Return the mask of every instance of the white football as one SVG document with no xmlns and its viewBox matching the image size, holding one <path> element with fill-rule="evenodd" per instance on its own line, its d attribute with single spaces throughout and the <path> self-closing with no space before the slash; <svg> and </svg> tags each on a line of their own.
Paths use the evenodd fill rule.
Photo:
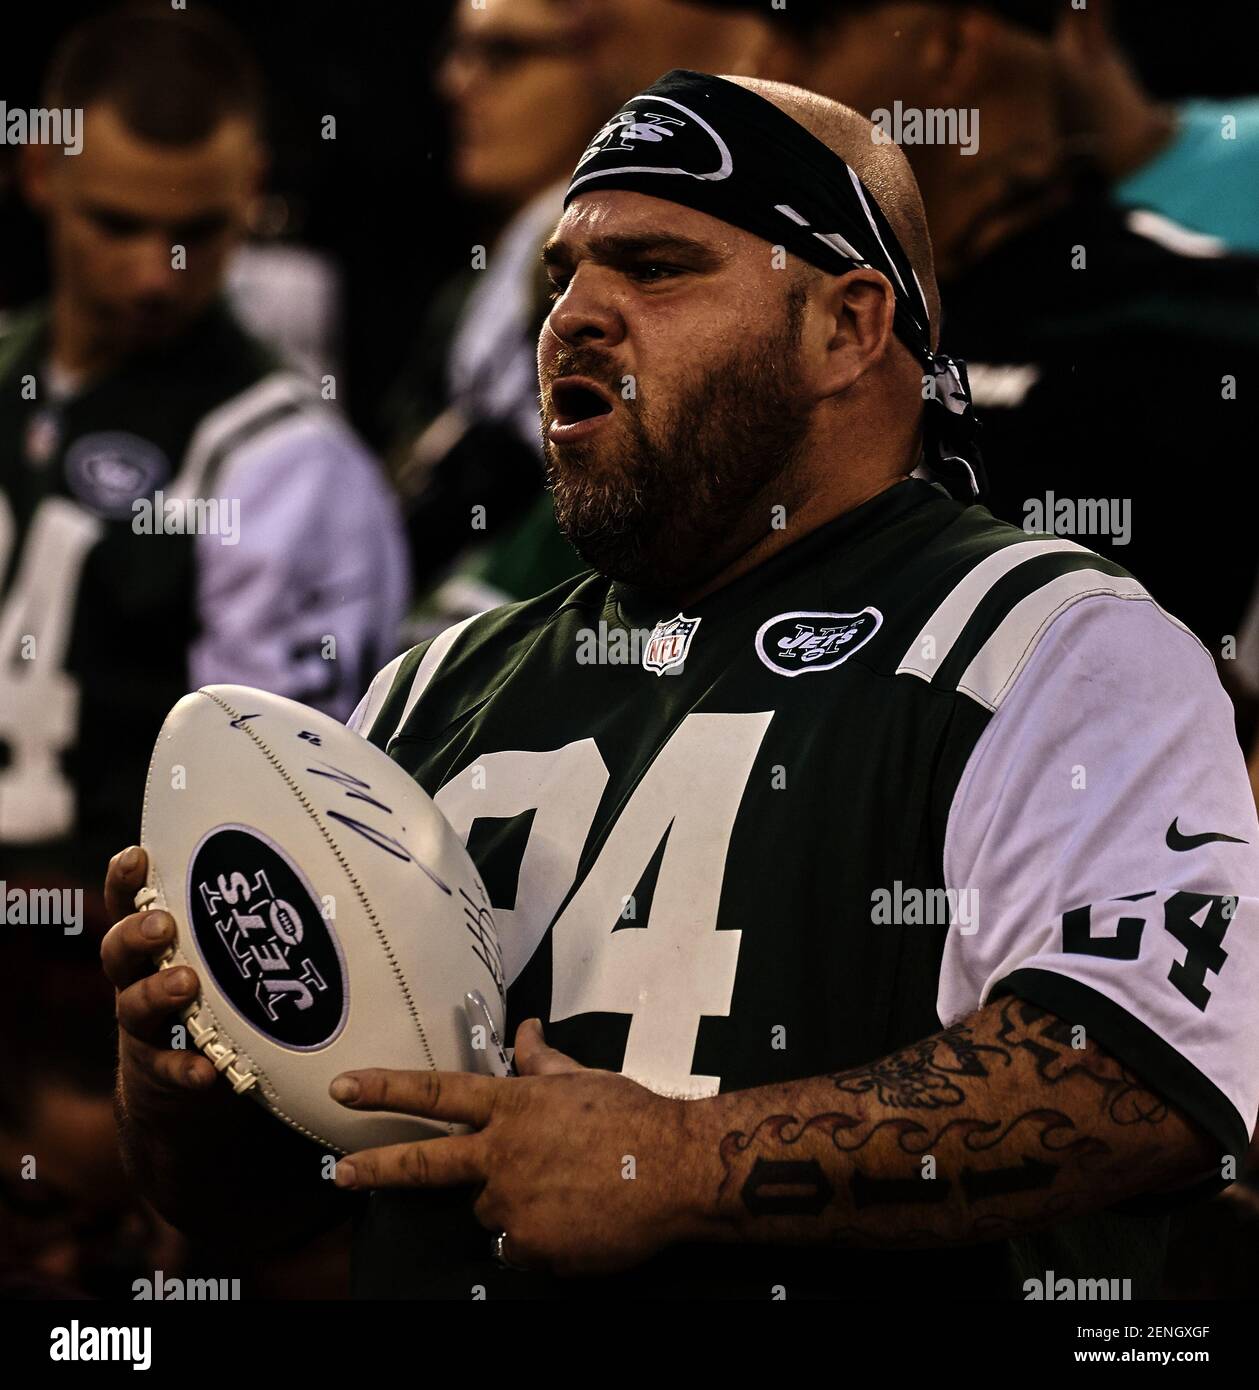
<svg viewBox="0 0 1259 1390">
<path fill-rule="evenodd" d="M 162 907 L 176 919 L 176 945 L 160 963 L 191 965 L 201 982 L 200 996 L 184 1015 L 191 1039 L 238 1091 L 251 1094 L 292 1127 L 338 1153 L 454 1132 L 458 1127 L 408 1116 L 346 1110 L 327 1095 L 330 1081 L 342 1070 L 371 1067 L 504 1073 L 504 972 L 487 893 L 460 840 L 429 797 L 384 753 L 330 717 L 290 700 L 238 685 L 204 687 L 178 701 L 163 724 L 150 763 L 143 810 L 142 842 L 149 855 L 149 877 L 136 906 Z"/>
</svg>

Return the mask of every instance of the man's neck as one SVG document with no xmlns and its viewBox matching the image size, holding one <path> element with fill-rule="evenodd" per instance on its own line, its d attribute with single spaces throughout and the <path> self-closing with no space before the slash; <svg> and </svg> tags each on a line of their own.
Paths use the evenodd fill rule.
<svg viewBox="0 0 1259 1390">
<path fill-rule="evenodd" d="M 57 289 L 52 295 L 49 332 L 51 361 L 58 370 L 81 381 L 98 376 L 108 368 L 114 358 L 107 344 L 95 330 L 90 317 L 65 289 Z"/>
<path fill-rule="evenodd" d="M 1178 127 L 1176 107 L 1155 100 L 1146 89 L 1128 62 L 1117 54 L 1111 53 L 1089 64 L 1087 71 L 1083 108 L 1092 139 L 1093 156 L 1107 179 L 1118 180 L 1135 173 L 1162 152 L 1174 140 Z"/>
<path fill-rule="evenodd" d="M 1174 108 L 1144 101 L 1140 106 L 1123 110 L 1122 118 L 1107 124 L 1099 145 L 1098 158 L 1104 173 L 1112 180 L 1119 180 L 1137 172 L 1167 148 L 1177 134 L 1178 122 Z"/>
<path fill-rule="evenodd" d="M 910 474 L 902 472 L 873 481 L 865 480 L 834 495 L 819 491 L 812 492 L 799 507 L 788 511 L 787 524 L 781 529 L 770 529 L 702 584 L 675 593 L 671 598 L 683 608 L 693 605 L 765 563 L 776 554 L 904 480 Z"/>
</svg>

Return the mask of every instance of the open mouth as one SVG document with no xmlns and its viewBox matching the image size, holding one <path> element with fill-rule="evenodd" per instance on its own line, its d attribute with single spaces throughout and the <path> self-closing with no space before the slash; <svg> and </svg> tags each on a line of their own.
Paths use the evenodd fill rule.
<svg viewBox="0 0 1259 1390">
<path fill-rule="evenodd" d="M 613 404 L 605 389 L 584 378 L 568 377 L 556 381 L 551 387 L 551 399 L 555 426 L 565 428 L 583 423 L 611 413 Z"/>
</svg>

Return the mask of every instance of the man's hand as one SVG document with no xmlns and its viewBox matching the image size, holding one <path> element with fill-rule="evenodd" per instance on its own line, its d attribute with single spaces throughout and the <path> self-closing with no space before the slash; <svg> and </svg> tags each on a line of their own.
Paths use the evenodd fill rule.
<svg viewBox="0 0 1259 1390">
<path fill-rule="evenodd" d="M 345 1201 L 320 1175 L 320 1151 L 258 1106 L 216 1083 L 215 1066 L 192 1046 L 183 1051 L 172 1047 L 172 1031 L 182 1010 L 197 997 L 200 982 L 188 966 L 159 970 L 154 957 L 175 942 L 175 919 L 161 910 L 134 912 L 134 896 L 146 881 L 147 855 L 134 846 L 111 859 L 104 889 L 114 924 L 101 945 L 104 970 L 117 992 L 119 1067 L 116 1107 L 123 1155 L 141 1190 L 172 1225 L 243 1252 L 267 1252 L 292 1239 L 328 1227 L 345 1216 Z M 285 1175 L 280 1186 L 259 1177 L 279 1172 Z"/>
<path fill-rule="evenodd" d="M 133 846 L 111 859 L 105 883 L 106 903 L 115 923 L 101 944 L 103 970 L 116 990 L 116 1011 L 119 1025 L 120 1091 L 127 1105 L 142 1110 L 169 1109 L 173 1103 L 187 1103 L 191 1093 L 208 1089 L 216 1077 L 212 1063 L 195 1050 L 178 1051 L 171 1047 L 172 1029 L 180 1012 L 196 997 L 199 986 L 195 973 L 186 966 L 159 972 L 154 956 L 174 944 L 174 920 L 163 911 L 134 912 L 134 895 L 145 883 L 147 868 L 146 851 Z"/>
<path fill-rule="evenodd" d="M 343 1159 L 337 1166 L 337 1185 L 352 1188 L 480 1186 L 474 1214 L 487 1231 L 506 1233 L 504 1254 L 513 1264 L 570 1275 L 609 1272 L 641 1262 L 667 1244 L 693 1236 L 684 1195 L 688 1150 L 686 1124 L 688 1102 L 663 1098 L 617 1073 L 587 1069 L 545 1044 L 540 1022 L 529 1019 L 517 1031 L 515 1059 L 519 1075 L 505 1080 L 463 1073 L 373 1069 L 344 1073 L 330 1087 L 333 1098 L 355 1109 L 392 1111 L 471 1125 L 473 1133 L 362 1151 Z"/>
</svg>

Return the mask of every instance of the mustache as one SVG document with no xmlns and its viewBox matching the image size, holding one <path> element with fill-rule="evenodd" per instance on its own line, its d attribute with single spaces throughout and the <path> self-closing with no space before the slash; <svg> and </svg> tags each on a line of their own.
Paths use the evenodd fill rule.
<svg viewBox="0 0 1259 1390">
<path fill-rule="evenodd" d="M 591 348 L 576 348 L 565 346 L 556 352 L 545 372 L 540 374 L 539 383 L 544 395 L 548 395 L 554 381 L 570 375 L 578 375 L 588 377 L 618 397 L 621 393 L 625 373 L 617 369 L 611 359 L 602 350 Z"/>
</svg>

